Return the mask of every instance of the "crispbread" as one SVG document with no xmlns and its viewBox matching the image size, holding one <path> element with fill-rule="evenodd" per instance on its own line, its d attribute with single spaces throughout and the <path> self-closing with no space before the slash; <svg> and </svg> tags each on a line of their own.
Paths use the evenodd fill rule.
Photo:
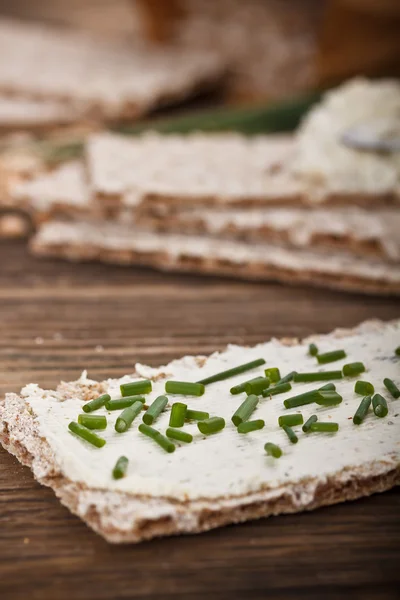
<svg viewBox="0 0 400 600">
<path fill-rule="evenodd" d="M 133 230 L 131 226 L 108 222 L 87 220 L 74 223 L 51 221 L 42 226 L 32 241 L 31 248 L 35 255 L 61 257 L 75 261 L 96 260 L 116 264 L 136 264 L 153 266 L 166 271 L 183 271 L 227 275 L 252 280 L 276 280 L 293 284 L 302 283 L 375 294 L 400 294 L 400 272 L 398 265 L 380 261 L 364 260 L 345 253 L 329 254 L 280 247 L 269 244 L 247 244 L 243 242 L 213 239 L 205 236 L 201 237 Z"/>
<path fill-rule="evenodd" d="M 209 86 L 217 82 L 224 70 L 224 61 L 210 50 L 194 50 L 183 53 L 177 48 L 156 48 L 140 42 L 113 42 L 90 36 L 86 33 L 69 30 L 59 30 L 40 25 L 26 24 L 16 21 L 1 19 L 0 24 L 0 55 L 8 57 L 0 65 L 0 92 L 36 99 L 56 100 L 68 103 L 87 117 L 113 120 L 135 118 L 158 106 L 182 99 L 205 86 Z"/>
<path fill-rule="evenodd" d="M 79 120 L 81 116 L 80 111 L 65 103 L 57 102 L 56 101 L 36 100 L 20 97 L 9 97 L 0 95 L 0 132 L 16 130 L 41 130 L 56 126 L 70 124 Z"/>
<path fill-rule="evenodd" d="M 400 213 L 392 208 L 374 213 L 358 207 L 313 209 L 308 210 L 292 207 L 281 208 L 237 209 L 221 208 L 172 211 L 167 213 L 139 209 L 135 212 L 122 210 L 113 215 L 118 222 L 153 231 L 192 234 L 205 234 L 212 237 L 225 239 L 283 244 L 299 248 L 313 248 L 351 252 L 355 256 L 369 256 L 395 262 L 400 260 L 400 247 L 398 237 L 400 225 Z M 28 210 L 36 223 L 62 216 L 75 219 L 79 216 L 101 215 L 101 205 L 90 200 L 90 184 L 87 180 L 84 166 L 78 161 L 73 161 L 37 178 L 14 186 L 12 193 L 15 204 Z"/>
<path fill-rule="evenodd" d="M 317 412 L 320 418 L 338 420 L 340 428 L 336 435 L 299 433 L 299 444 L 291 445 L 277 425 L 277 416 L 283 412 L 282 397 L 276 396 L 261 401 L 256 411 L 267 420 L 265 430 L 241 437 L 228 421 L 232 411 L 232 397 L 225 398 L 230 382 L 212 384 L 201 399 L 191 400 L 199 409 L 211 406 L 211 411 L 226 417 L 228 427 L 222 432 L 205 440 L 198 434 L 190 446 L 178 447 L 173 455 L 168 455 L 137 432 L 136 423 L 127 434 L 113 434 L 111 423 L 104 435 L 109 442 L 102 450 L 94 449 L 69 435 L 66 424 L 79 412 L 81 403 L 108 390 L 113 397 L 120 383 L 143 376 L 153 380 L 153 395 L 159 392 L 167 378 L 199 379 L 249 359 L 261 357 L 287 371 L 294 362 L 306 371 L 316 360 L 308 355 L 308 343 L 312 341 L 325 350 L 344 348 L 348 354 L 345 361 L 363 360 L 377 392 L 387 395 L 381 379 L 385 376 L 396 378 L 396 360 L 393 353 L 400 331 L 400 321 L 385 324 L 378 321 L 369 321 L 352 330 L 337 330 L 328 336 L 315 336 L 300 343 L 295 339 L 276 340 L 251 348 L 229 346 L 224 352 L 205 357 L 186 357 L 158 369 L 137 365 L 134 373 L 121 379 L 98 383 L 88 379 L 85 372 L 77 382 L 63 383 L 54 391 L 45 391 L 33 384 L 26 386 L 19 395 L 9 393 L 0 404 L 0 442 L 23 463 L 29 466 L 40 483 L 52 487 L 61 502 L 110 542 L 137 542 L 157 536 L 205 531 L 218 526 L 276 514 L 308 510 L 386 490 L 400 482 L 400 452 L 395 401 L 388 398 L 389 416 L 380 420 L 370 413 L 363 424 L 357 428 L 348 418 L 354 414 L 361 398 L 353 392 L 354 379 L 337 382 L 338 389 L 345 398 L 340 407 L 328 408 L 302 407 L 302 414 Z M 111 469 L 116 457 L 123 452 L 131 459 L 127 478 L 116 482 L 111 479 Z M 262 453 L 265 441 L 273 441 L 282 445 L 283 455 L 278 462 Z M 167 425 L 169 412 L 161 416 L 156 425 L 160 430 Z M 314 386 L 310 384 L 295 384 L 304 390 Z"/>
<path fill-rule="evenodd" d="M 299 203 L 301 191 L 295 180 L 278 173 L 273 177 L 271 172 L 281 166 L 293 150 L 293 138 L 287 135 L 247 137 L 236 133 L 214 134 L 195 133 L 188 135 L 163 135 L 151 132 L 138 137 L 130 138 L 113 134 L 95 134 L 89 138 L 86 147 L 86 161 L 89 177 L 95 197 L 109 207 L 121 206 L 135 211 L 139 208 L 163 206 L 168 210 L 172 207 L 184 208 L 203 205 L 242 206 Z"/>
</svg>

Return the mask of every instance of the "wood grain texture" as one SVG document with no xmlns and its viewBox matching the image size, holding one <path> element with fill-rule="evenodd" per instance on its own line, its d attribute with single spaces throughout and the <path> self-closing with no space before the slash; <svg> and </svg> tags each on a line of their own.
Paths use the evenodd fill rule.
<svg viewBox="0 0 400 600">
<path fill-rule="evenodd" d="M 312 513 L 278 517 L 217 530 L 204 535 L 158 540 L 136 546 L 116 547 L 108 545 L 59 504 L 52 491 L 35 484 L 31 472 L 1 449 L 0 454 L 0 594 L 3 599 L 56 600 L 186 598 L 191 600 L 261 598 L 393 600 L 398 597 L 400 545 L 400 494 L 396 490 L 356 502 L 322 509 Z M 39 261 L 29 257 L 23 242 L 0 243 L 0 392 L 17 391 L 25 382 L 34 381 L 45 387 L 78 377 L 81 370 L 87 367 L 93 378 L 123 375 L 138 361 L 158 365 L 186 353 L 209 353 L 231 342 L 254 344 L 275 336 L 302 336 L 315 332 L 327 332 L 338 326 L 352 326 L 369 317 L 388 319 L 400 316 L 397 300 L 270 285 L 189 276 L 165 275 L 145 269 L 116 268 L 93 264 L 74 265 L 55 261 Z"/>
</svg>

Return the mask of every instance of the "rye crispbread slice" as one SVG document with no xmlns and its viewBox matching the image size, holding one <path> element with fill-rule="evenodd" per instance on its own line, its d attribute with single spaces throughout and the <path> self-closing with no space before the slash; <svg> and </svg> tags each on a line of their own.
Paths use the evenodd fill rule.
<svg viewBox="0 0 400 600">
<path fill-rule="evenodd" d="M 282 399 L 278 396 L 263 400 L 257 409 L 269 422 L 268 428 L 243 439 L 229 423 L 231 402 L 226 406 L 213 396 L 210 386 L 202 399 L 196 399 L 197 407 L 212 402 L 212 411 L 227 417 L 227 427 L 222 433 L 203 439 L 197 435 L 190 446 L 176 448 L 174 454 L 168 455 L 138 433 L 136 424 L 117 440 L 131 460 L 127 478 L 116 483 L 111 478 L 111 467 L 115 459 L 104 453 L 114 434 L 110 432 L 107 445 L 102 449 L 94 449 L 68 434 L 67 422 L 76 417 L 82 403 L 107 391 L 114 396 L 120 383 L 139 377 L 151 378 L 156 389 L 163 387 L 165 379 L 184 376 L 196 380 L 237 362 L 240 355 L 270 358 L 274 365 L 284 358 L 312 363 L 316 359 L 306 356 L 310 340 L 323 349 L 345 348 L 349 360 L 360 359 L 368 366 L 386 364 L 385 373 L 395 378 L 394 348 L 400 332 L 400 320 L 389 323 L 369 321 L 352 330 L 339 329 L 328 335 L 314 336 L 300 343 L 295 339 L 273 340 L 252 349 L 230 346 L 224 352 L 205 357 L 185 357 L 158 369 L 137 364 L 134 373 L 119 380 L 109 380 L 99 383 L 87 378 L 86 372 L 75 382 L 61 383 L 55 391 L 43 390 L 33 383 L 23 388 L 20 395 L 8 394 L 0 403 L 0 441 L 5 448 L 31 469 L 39 482 L 52 488 L 62 503 L 111 543 L 137 542 L 158 536 L 200 532 L 224 525 L 272 515 L 304 511 L 384 491 L 400 483 L 400 449 L 396 432 L 398 428 L 395 401 L 388 398 L 389 416 L 379 420 L 371 411 L 362 425 L 357 427 L 349 420 L 358 406 L 361 397 L 348 391 L 341 407 L 329 408 L 302 407 L 305 414 L 317 412 L 321 420 L 331 417 L 339 422 L 339 433 L 332 435 L 299 433 L 299 443 L 294 446 L 287 441 L 277 425 L 277 416 L 282 413 Z M 85 469 L 71 479 L 71 470 L 80 455 L 78 463 L 105 466 L 105 474 L 100 487 L 86 478 L 90 470 Z M 266 439 L 282 445 L 283 454 L 278 463 L 262 454 Z M 254 464 L 247 482 L 238 479 L 237 472 L 250 457 Z M 381 382 L 381 373 L 369 372 L 377 391 L 387 394 Z M 146 466 L 149 454 L 157 456 L 158 471 L 149 473 Z M 169 410 L 155 424 L 159 430 L 168 424 Z M 192 476 L 187 480 L 180 474 L 189 468 Z M 65 433 L 53 427 L 65 421 Z M 313 453 L 313 460 L 306 460 L 307 451 Z M 351 379 L 345 384 L 349 390 L 354 385 Z M 196 451 L 200 460 L 192 463 Z M 327 452 L 331 458 L 323 460 Z M 113 453 L 120 454 L 120 447 Z"/>
<path fill-rule="evenodd" d="M 325 251 L 335 250 L 349 252 L 356 256 L 377 258 L 397 262 L 400 258 L 400 243 L 397 235 L 400 225 L 400 213 L 393 209 L 384 209 L 378 212 L 372 212 L 356 207 L 348 207 L 304 209 L 292 207 L 281 208 L 237 209 L 208 208 L 176 211 L 168 213 L 139 209 L 135 212 L 122 210 L 113 216 L 119 223 L 156 232 L 195 234 L 206 235 L 214 238 L 249 242 L 278 244 L 296 248 L 310 248 Z M 82 216 L 101 216 L 102 206 L 90 200 L 91 192 L 83 164 L 75 160 L 41 176 L 14 186 L 13 195 L 15 204 L 29 211 L 36 224 L 50 219 L 65 217 L 75 220 Z"/>
<path fill-rule="evenodd" d="M 63 125 L 68 125 L 77 121 L 82 117 L 80 111 L 65 103 L 49 100 L 37 100 L 20 97 L 10 97 L 0 95 L 0 132 L 2 133 L 15 130 L 26 131 L 46 130 Z"/>
<path fill-rule="evenodd" d="M 358 258 L 348 253 L 323 253 L 311 250 L 292 249 L 266 243 L 248 244 L 244 242 L 216 239 L 205 236 L 191 236 L 143 231 L 129 225 L 100 221 L 83 221 L 75 222 L 51 221 L 43 224 L 32 241 L 31 248 L 35 255 L 47 257 L 59 257 L 74 261 L 98 260 L 107 263 L 145 265 L 168 271 L 196 272 L 202 274 L 226 275 L 251 280 L 271 280 L 294 284 L 307 284 L 365 293 L 395 295 L 400 294 L 400 270 L 397 265 L 383 261 Z"/>
<path fill-rule="evenodd" d="M 0 24 L 0 55 L 8 57 L 0 64 L 0 92 L 38 100 L 42 99 L 66 102 L 89 118 L 115 120 L 135 118 L 159 106 L 178 101 L 203 88 L 217 83 L 223 73 L 225 65 L 222 59 L 209 50 L 194 50 L 183 53 L 177 48 L 156 48 L 139 41 L 124 42 L 108 41 L 91 36 L 87 33 L 65 29 L 53 29 L 43 25 L 26 24 L 16 21 L 1 19 Z"/>
</svg>

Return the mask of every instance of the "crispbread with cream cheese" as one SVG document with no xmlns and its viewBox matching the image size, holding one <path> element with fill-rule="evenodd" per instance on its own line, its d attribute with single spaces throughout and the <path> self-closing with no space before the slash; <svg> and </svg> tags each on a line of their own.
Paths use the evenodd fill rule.
<svg viewBox="0 0 400 600">
<path fill-rule="evenodd" d="M 0 132 L 15 130 L 44 130 L 57 126 L 70 124 L 79 120 L 82 116 L 80 111 L 65 103 L 50 100 L 37 100 L 21 97 L 12 97 L 0 95 Z"/>
<path fill-rule="evenodd" d="M 157 536 L 205 531 L 218 526 L 276 514 L 308 510 L 386 490 L 400 482 L 400 451 L 399 418 L 396 401 L 390 397 L 382 381 L 386 376 L 398 382 L 399 359 L 394 351 L 399 342 L 400 320 L 388 323 L 369 321 L 352 330 L 337 330 L 329 335 L 315 336 L 300 343 L 294 339 L 275 340 L 253 347 L 229 346 L 224 352 L 205 357 L 185 357 L 159 369 L 137 364 L 133 373 L 118 380 L 107 380 L 100 383 L 88 379 L 85 371 L 78 381 L 60 384 L 56 391 L 43 390 L 33 383 L 24 387 L 20 395 L 8 394 L 0 403 L 0 442 L 22 462 L 30 467 L 38 481 L 53 488 L 60 501 L 110 542 L 137 542 Z M 362 398 L 354 392 L 355 377 L 334 382 L 344 401 L 336 407 L 304 406 L 300 411 L 305 419 L 315 412 L 320 420 L 337 422 L 340 430 L 335 434 L 303 434 L 300 427 L 296 428 L 299 440 L 294 446 L 278 426 L 278 417 L 289 412 L 284 408 L 283 399 L 319 386 L 314 384 L 294 384 L 290 392 L 261 400 L 254 415 L 265 420 L 265 428 L 247 435 L 239 435 L 229 419 L 243 398 L 230 395 L 229 387 L 263 372 L 262 368 L 207 386 L 204 396 L 197 398 L 178 397 L 193 408 L 226 418 L 226 429 L 208 438 L 200 435 L 195 423 L 185 424 L 184 430 L 192 432 L 195 440 L 189 445 L 177 445 L 174 454 L 168 454 L 137 430 L 139 418 L 125 434 L 117 434 L 112 427 L 117 416 L 100 409 L 98 414 L 107 414 L 108 428 L 100 434 L 108 441 L 102 449 L 94 448 L 71 434 L 66 425 L 76 418 L 84 402 L 106 391 L 113 397 L 119 396 L 119 385 L 137 378 L 150 378 L 154 384 L 149 400 L 162 393 L 166 379 L 197 381 L 218 372 L 258 358 L 264 358 L 268 366 L 277 366 L 283 375 L 292 370 L 313 371 L 317 369 L 315 357 L 309 356 L 308 345 L 312 340 L 323 352 L 343 348 L 348 356 L 335 364 L 335 370 L 349 362 L 362 361 L 366 368 L 365 376 L 388 401 L 389 415 L 378 419 L 371 410 L 360 427 L 351 420 Z M 130 460 L 127 476 L 119 480 L 112 479 L 111 472 L 116 460 L 123 453 Z M 284 453 L 280 459 L 269 458 L 262 449 L 267 441 L 278 444 Z M 154 425 L 163 432 L 168 425 L 170 408 L 174 400 L 170 396 L 169 406 Z"/>
<path fill-rule="evenodd" d="M 87 118 L 112 120 L 135 118 L 158 106 L 181 100 L 204 86 L 208 87 L 219 80 L 226 66 L 223 60 L 214 53 L 205 49 L 181 52 L 179 48 L 159 48 L 137 41 L 116 42 L 93 37 L 87 33 L 65 29 L 53 29 L 47 26 L 2 19 L 0 23 L 0 55 L 8 57 L 0 64 L 0 92 L 38 100 L 42 99 L 66 102 Z"/>
<path fill-rule="evenodd" d="M 249 244 L 237 241 L 214 239 L 209 237 L 150 232 L 111 222 L 83 220 L 75 223 L 58 221 L 45 222 L 33 239 L 31 247 L 34 253 L 41 256 L 62 257 L 74 261 L 97 260 L 114 264 L 136 264 L 153 266 L 163 270 L 195 272 L 209 274 L 227 275 L 252 280 L 275 280 L 293 284 L 302 283 L 375 294 L 400 294 L 400 271 L 397 264 L 376 260 L 365 260 L 346 253 L 329 254 L 308 250 L 292 249 L 266 243 Z"/>
<path fill-rule="evenodd" d="M 400 243 L 397 235 L 400 225 L 400 213 L 394 209 L 384 209 L 376 213 L 357 207 L 347 207 L 304 209 L 294 207 L 249 209 L 215 208 L 211 209 L 203 208 L 171 212 L 167 214 L 140 210 L 136 212 L 122 210 L 114 216 L 118 222 L 153 231 L 192 234 L 204 234 L 217 238 L 235 239 L 249 242 L 287 244 L 291 247 L 346 251 L 356 256 L 368 256 L 396 262 L 400 259 Z M 13 188 L 12 193 L 16 204 L 27 209 L 37 223 L 53 218 L 100 215 L 102 206 L 90 200 L 90 187 L 83 164 L 78 161 L 74 161 L 29 181 L 20 183 Z"/>
</svg>

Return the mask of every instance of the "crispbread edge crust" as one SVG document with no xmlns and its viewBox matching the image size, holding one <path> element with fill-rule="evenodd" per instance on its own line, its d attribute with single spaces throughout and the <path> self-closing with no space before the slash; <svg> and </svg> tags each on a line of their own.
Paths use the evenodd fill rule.
<svg viewBox="0 0 400 600">
<path fill-rule="evenodd" d="M 98 261 L 111 264 L 149 266 L 165 271 L 191 272 L 212 275 L 223 275 L 241 279 L 257 281 L 276 281 L 294 285 L 300 285 L 304 284 L 347 291 L 378 295 L 400 295 L 400 284 L 383 280 L 375 281 L 353 275 L 340 275 L 306 270 L 298 271 L 255 262 L 231 263 L 226 260 L 213 257 L 173 256 L 165 252 L 140 252 L 132 250 L 106 249 L 93 245 L 88 242 L 79 245 L 71 244 L 56 244 L 42 245 L 39 237 L 31 240 L 31 249 L 36 256 L 62 258 L 75 262 L 99 260 Z"/>
<path fill-rule="evenodd" d="M 39 483 L 51 487 L 61 502 L 109 542 L 118 543 L 138 542 L 160 536 L 202 532 L 231 523 L 236 523 L 277 514 L 299 512 L 358 498 L 387 490 L 400 483 L 400 465 L 382 461 L 376 461 L 364 467 L 343 470 L 328 478 L 308 478 L 294 484 L 287 484 L 274 491 L 265 489 L 258 492 L 236 497 L 228 496 L 210 500 L 206 498 L 194 501 L 179 501 L 164 497 L 156 498 L 89 488 L 66 478 L 60 471 L 48 442 L 39 435 L 38 426 L 24 399 L 16 394 L 9 394 L 0 403 L 0 417 L 2 424 L 0 442 L 8 451 L 16 456 L 21 463 L 30 467 Z M 338 338 L 362 332 L 375 331 L 386 325 L 379 321 L 368 321 L 353 329 L 335 331 L 330 335 Z M 74 386 L 75 393 L 78 388 L 85 399 L 102 390 L 103 384 L 74 382 L 63 386 Z M 298 339 L 282 339 L 281 344 L 292 345 L 298 343 Z M 157 516 L 152 518 L 149 509 L 152 505 L 157 507 Z M 12 406 L 10 413 L 6 414 L 6 404 Z M 322 336 L 312 336 L 309 340 L 316 341 Z M 201 364 L 208 358 L 196 357 Z M 168 367 L 161 367 L 160 372 L 165 371 Z"/>
</svg>

